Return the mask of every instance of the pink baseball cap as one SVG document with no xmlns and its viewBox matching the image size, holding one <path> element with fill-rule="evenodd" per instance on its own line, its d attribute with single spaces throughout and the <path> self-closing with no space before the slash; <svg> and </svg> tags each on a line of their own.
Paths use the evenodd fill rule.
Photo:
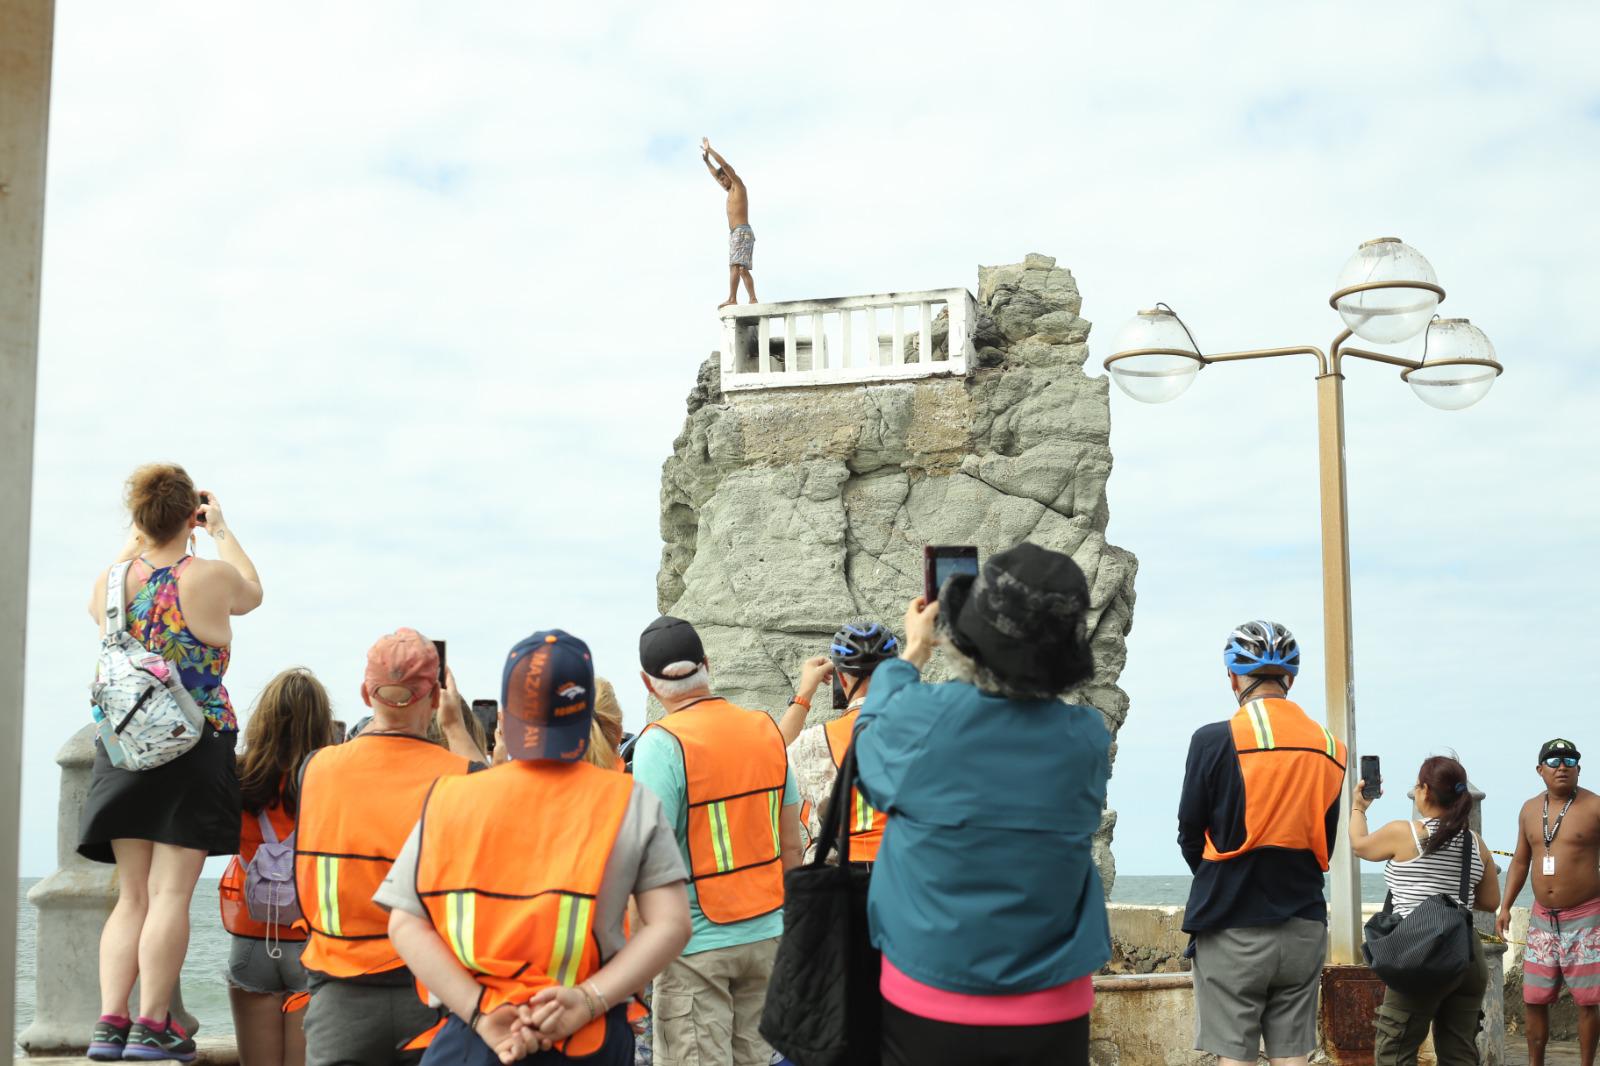
<svg viewBox="0 0 1600 1066">
<path fill-rule="evenodd" d="M 363 699 L 369 702 L 376 700 L 394 707 L 405 707 L 420 699 L 426 698 L 437 688 L 440 665 L 437 652 L 433 644 L 414 629 L 404 627 L 382 637 L 369 649 L 362 691 Z M 399 696 L 393 689 L 404 689 L 407 694 L 402 698 L 390 698 Z"/>
</svg>

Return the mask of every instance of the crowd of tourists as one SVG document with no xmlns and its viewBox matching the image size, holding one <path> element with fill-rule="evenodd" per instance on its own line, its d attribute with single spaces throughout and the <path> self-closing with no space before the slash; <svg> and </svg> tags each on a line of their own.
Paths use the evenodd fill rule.
<svg viewBox="0 0 1600 1066">
<path fill-rule="evenodd" d="M 636 738 L 623 734 L 621 707 L 582 639 L 557 628 L 531 633 L 505 655 L 498 714 L 481 721 L 422 634 L 401 627 L 371 645 L 360 694 L 371 714 L 346 736 L 320 680 L 298 667 L 270 679 L 241 729 L 224 684 L 234 619 L 263 604 L 263 583 L 216 500 L 174 465 L 140 468 L 127 486 L 134 532 L 89 602 L 104 635 L 102 674 L 121 648 L 165 662 L 176 704 L 201 723 L 180 752 L 140 764 L 135 734 L 154 721 L 155 749 L 185 732 L 140 697 L 127 713 L 104 714 L 78 850 L 118 868 L 119 899 L 102 932 L 92 1060 L 194 1060 L 197 1046 L 170 1009 L 189 940 L 189 905 L 206 856 L 231 857 L 219 890 L 221 923 L 232 936 L 227 980 L 242 1066 L 554 1063 L 763 1066 L 815 1050 L 785 1037 L 868 1017 L 872 1044 L 830 1061 L 911 1064 L 1087 1064 L 1094 977 L 1112 955 L 1104 892 L 1092 855 L 1110 776 L 1110 737 L 1098 710 L 1064 700 L 1093 677 L 1087 581 L 1068 556 L 1024 542 L 908 604 L 899 636 L 880 620 L 847 621 L 825 651 L 798 665 L 799 683 L 788 708 L 743 709 L 718 695 L 706 647 L 690 621 L 660 616 L 639 635 L 639 675 L 663 713 Z M 1391 897 L 1368 938 L 1388 991 L 1376 1017 L 1376 1062 L 1411 1063 L 1431 1030 L 1439 1063 L 1474 1063 L 1488 968 L 1467 912 L 1494 911 L 1501 935 L 1530 872 L 1535 900 L 1524 964 L 1530 1062 L 1543 1062 L 1548 1006 L 1566 985 L 1580 1004 L 1586 1065 L 1600 1031 L 1600 798 L 1578 786 L 1580 752 L 1563 738 L 1538 750 L 1543 791 L 1524 807 L 1504 894 L 1490 848 L 1469 825 L 1473 799 L 1464 767 L 1446 755 L 1424 761 L 1409 792 L 1415 816 L 1372 827 L 1367 818 L 1382 782 L 1358 782 L 1344 842 L 1338 838 L 1349 756 L 1343 744 L 1289 699 L 1301 652 L 1284 626 L 1254 621 L 1232 631 L 1223 656 L 1235 711 L 1193 734 L 1178 813 L 1178 845 L 1194 876 L 1183 927 L 1191 936 L 1197 1047 L 1228 1063 L 1304 1064 L 1317 1043 L 1317 998 L 1328 938 L 1323 876 L 1337 847 L 1383 865 Z M 784 937 L 806 874 L 834 871 L 863 889 L 871 982 L 846 981 L 843 955 Z M 797 990 L 832 978 L 859 1003 L 802 1003 Z M 1413 944 L 1427 922 L 1430 971 L 1390 945 Z M 953 680 L 929 684 L 921 675 L 937 649 Z M 198 530 L 212 538 L 217 559 L 192 555 Z M 837 717 L 812 709 L 827 685 Z"/>
</svg>

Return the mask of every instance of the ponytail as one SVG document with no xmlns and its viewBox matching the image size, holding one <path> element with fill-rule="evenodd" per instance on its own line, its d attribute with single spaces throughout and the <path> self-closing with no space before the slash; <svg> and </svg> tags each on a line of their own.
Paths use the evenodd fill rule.
<svg viewBox="0 0 1600 1066">
<path fill-rule="evenodd" d="M 1435 804 L 1444 808 L 1438 827 L 1423 844 L 1420 854 L 1427 855 L 1439 851 L 1468 828 L 1472 807 L 1472 799 L 1465 769 L 1456 759 L 1446 756 L 1432 756 L 1423 763 L 1418 775 L 1419 783 L 1426 785 Z"/>
</svg>

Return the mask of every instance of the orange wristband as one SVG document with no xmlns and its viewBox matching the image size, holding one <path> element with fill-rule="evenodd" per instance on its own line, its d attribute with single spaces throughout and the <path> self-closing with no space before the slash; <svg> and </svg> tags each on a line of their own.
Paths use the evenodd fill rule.
<svg viewBox="0 0 1600 1066">
<path fill-rule="evenodd" d="M 809 700 L 796 695 L 795 697 L 791 699 L 791 705 L 799 705 L 808 710 L 812 708 Z"/>
</svg>

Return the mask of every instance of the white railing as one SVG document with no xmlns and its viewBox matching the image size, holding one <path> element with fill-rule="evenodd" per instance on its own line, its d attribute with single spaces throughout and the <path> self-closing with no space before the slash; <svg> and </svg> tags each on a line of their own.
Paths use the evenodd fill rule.
<svg viewBox="0 0 1600 1066">
<path fill-rule="evenodd" d="M 804 301 L 729 306 L 723 309 L 722 388 L 727 391 L 806 385 L 862 382 L 964 374 L 973 356 L 972 333 L 977 316 L 974 298 L 965 288 L 948 289 Z"/>
</svg>

